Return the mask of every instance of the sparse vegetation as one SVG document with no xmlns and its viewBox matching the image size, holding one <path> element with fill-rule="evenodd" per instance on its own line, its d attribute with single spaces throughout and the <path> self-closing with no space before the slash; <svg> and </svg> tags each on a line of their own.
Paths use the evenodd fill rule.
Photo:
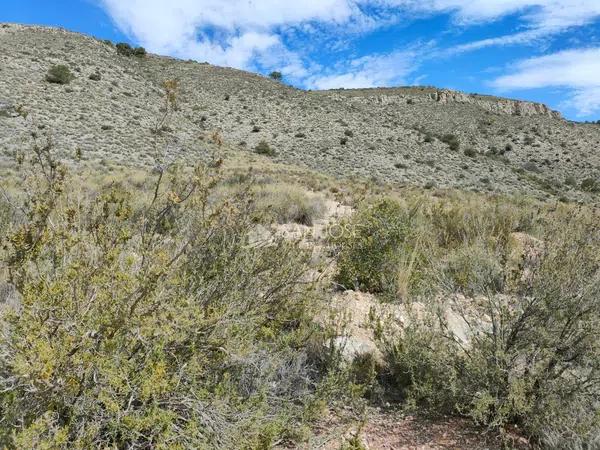
<svg viewBox="0 0 600 450">
<path fill-rule="evenodd" d="M 594 441 L 600 431 L 598 416 L 600 398 L 599 331 L 594 324 L 600 316 L 600 306 L 596 300 L 600 294 L 600 245 L 597 213 L 563 206 L 556 210 L 474 198 L 471 205 L 466 198 L 437 200 L 421 198 L 401 203 L 388 200 L 358 211 L 351 223 L 359 228 L 339 239 L 338 281 L 347 288 L 357 287 L 402 298 L 407 308 L 407 319 L 400 333 L 394 320 L 383 330 L 376 328 L 390 370 L 382 380 L 393 380 L 385 387 L 406 400 L 406 407 L 438 414 L 467 414 L 476 422 L 493 428 L 516 425 L 533 438 L 564 442 L 577 438 L 584 447 Z M 360 225 L 373 232 L 372 239 L 361 231 Z"/>
<path fill-rule="evenodd" d="M 268 224 L 275 223 L 285 224 L 288 223 L 295 223 L 303 225 L 312 226 L 315 220 L 319 219 L 322 215 L 324 211 L 324 204 L 321 196 L 310 196 L 303 191 L 300 187 L 289 185 L 269 185 L 262 188 L 257 191 L 257 210 L 263 213 L 261 220 Z"/>
<path fill-rule="evenodd" d="M 265 141 L 260 141 L 255 148 L 255 152 L 261 155 L 263 155 L 271 157 L 277 156 L 277 152 Z"/>
<path fill-rule="evenodd" d="M 75 77 L 67 66 L 63 65 L 55 65 L 50 68 L 47 73 L 45 78 L 47 82 L 51 83 L 60 84 L 69 84 Z"/>
<path fill-rule="evenodd" d="M 449 146 L 450 150 L 455 152 L 459 150 L 460 148 L 460 142 L 458 139 L 458 137 L 452 134 L 444 134 L 440 139 L 441 141 L 445 143 Z"/>
<path fill-rule="evenodd" d="M 143 47 L 133 47 L 127 43 L 118 43 L 115 46 L 118 54 L 124 56 L 128 57 L 132 56 L 139 57 L 145 57 L 147 52 Z"/>
</svg>

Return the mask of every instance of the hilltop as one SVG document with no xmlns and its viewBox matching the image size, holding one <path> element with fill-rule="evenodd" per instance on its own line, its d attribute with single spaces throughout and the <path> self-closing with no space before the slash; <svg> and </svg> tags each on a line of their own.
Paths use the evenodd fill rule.
<svg viewBox="0 0 600 450">
<path fill-rule="evenodd" d="M 263 140 L 277 153 L 273 160 L 340 177 L 357 177 L 385 183 L 513 194 L 523 193 L 542 198 L 557 196 L 573 200 L 589 200 L 595 197 L 590 190 L 600 175 L 600 125 L 568 122 L 556 112 L 540 104 L 427 87 L 318 91 L 302 91 L 262 76 L 238 70 L 160 56 L 128 57 L 119 55 L 112 43 L 55 28 L 4 24 L 0 26 L 0 148 L 4 156 L 13 154 L 33 127 L 51 133 L 64 157 L 69 158 L 77 152 L 91 165 L 116 163 L 140 167 L 154 164 L 156 153 L 167 150 L 171 157 L 192 160 L 212 154 L 210 138 L 217 131 L 228 149 L 248 154 L 251 159 L 256 145 Z M 170 125 L 159 131 L 160 137 L 152 133 L 162 106 L 162 82 L 166 79 L 178 79 L 181 91 L 178 108 Z M 67 65 L 76 77 L 69 85 L 51 84 L 44 80 L 49 67 L 59 64 Z"/>
</svg>

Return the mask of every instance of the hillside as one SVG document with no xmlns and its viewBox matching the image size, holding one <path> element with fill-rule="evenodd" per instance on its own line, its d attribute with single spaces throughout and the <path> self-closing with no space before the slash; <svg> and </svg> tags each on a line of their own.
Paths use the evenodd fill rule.
<svg viewBox="0 0 600 450">
<path fill-rule="evenodd" d="M 568 122 L 545 105 L 424 86 L 306 92 L 253 73 L 164 57 L 59 29 L 0 23 L 0 449 L 158 448 L 243 450 L 292 449 L 349 450 L 382 449 L 595 449 L 600 443 L 600 125 Z"/>
<path fill-rule="evenodd" d="M 212 152 L 206 141 L 217 129 L 228 146 L 250 153 L 260 141 L 266 141 L 278 154 L 276 160 L 343 177 L 356 176 L 394 184 L 487 191 L 512 194 L 527 193 L 542 198 L 555 195 L 574 200 L 592 200 L 588 183 L 581 189 L 582 181 L 600 177 L 600 125 L 570 123 L 544 105 L 423 87 L 305 92 L 248 72 L 152 55 L 142 58 L 119 56 L 113 45 L 88 37 L 58 29 L 5 24 L 0 26 L 0 147 L 6 156 L 19 147 L 32 126 L 51 132 L 65 157 L 71 157 L 78 147 L 90 165 L 109 162 L 139 166 L 153 165 L 157 151 L 162 152 L 169 141 L 169 155 L 194 159 Z M 166 79 L 179 79 L 181 91 L 179 107 L 169 128 L 162 130 L 158 143 L 151 130 L 157 122 L 162 104 L 160 84 Z M 46 71 L 54 64 L 67 64 L 77 77 L 67 86 L 45 82 Z M 25 120 L 16 110 L 28 115 Z"/>
</svg>

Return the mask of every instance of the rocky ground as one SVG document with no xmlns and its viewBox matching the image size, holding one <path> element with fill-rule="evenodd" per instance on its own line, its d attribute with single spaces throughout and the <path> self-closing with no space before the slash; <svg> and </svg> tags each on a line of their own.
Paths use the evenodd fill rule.
<svg viewBox="0 0 600 450">
<path fill-rule="evenodd" d="M 294 164 L 337 176 L 356 176 L 381 182 L 515 194 L 524 193 L 543 198 L 551 196 L 588 201 L 598 197 L 582 188 L 581 182 L 600 178 L 600 125 L 571 123 L 543 105 L 423 87 L 305 92 L 255 74 L 200 63 L 150 55 L 143 58 L 120 56 L 112 44 L 59 29 L 2 24 L 0 28 L 0 155 L 4 160 L 26 144 L 30 132 L 51 133 L 66 158 L 78 154 L 93 167 L 121 164 L 143 166 L 154 165 L 157 155 L 193 159 L 208 156 L 213 150 L 209 143 L 216 132 L 227 145 L 251 153 L 260 141 L 265 141 L 277 152 L 276 161 Z M 153 134 L 164 105 L 160 83 L 166 79 L 179 79 L 178 110 L 169 124 Z M 51 84 L 44 80 L 47 70 L 58 63 L 69 66 L 76 78 L 69 85 Z"/>
</svg>

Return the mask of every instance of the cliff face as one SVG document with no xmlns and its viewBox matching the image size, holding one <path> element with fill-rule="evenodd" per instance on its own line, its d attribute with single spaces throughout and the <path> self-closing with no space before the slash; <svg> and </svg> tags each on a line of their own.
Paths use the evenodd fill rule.
<svg viewBox="0 0 600 450">
<path fill-rule="evenodd" d="M 474 104 L 483 108 L 491 112 L 516 116 L 533 116 L 542 115 L 557 119 L 563 118 L 560 113 L 549 108 L 545 104 L 524 101 L 496 98 L 492 97 L 476 96 L 449 90 L 441 90 L 431 95 L 432 100 L 441 103 L 465 103 Z"/>
<path fill-rule="evenodd" d="M 481 108 L 492 113 L 526 117 L 539 116 L 544 116 L 556 119 L 562 119 L 561 114 L 540 103 L 477 95 L 444 89 L 439 90 L 425 89 L 421 91 L 417 88 L 396 88 L 387 94 L 388 90 L 363 90 L 364 95 L 356 96 L 351 95 L 351 101 L 366 104 L 392 105 L 396 104 L 400 105 L 422 103 L 457 104 L 470 104 Z M 337 91 L 331 94 L 331 98 L 348 98 L 347 94 Z"/>
</svg>

